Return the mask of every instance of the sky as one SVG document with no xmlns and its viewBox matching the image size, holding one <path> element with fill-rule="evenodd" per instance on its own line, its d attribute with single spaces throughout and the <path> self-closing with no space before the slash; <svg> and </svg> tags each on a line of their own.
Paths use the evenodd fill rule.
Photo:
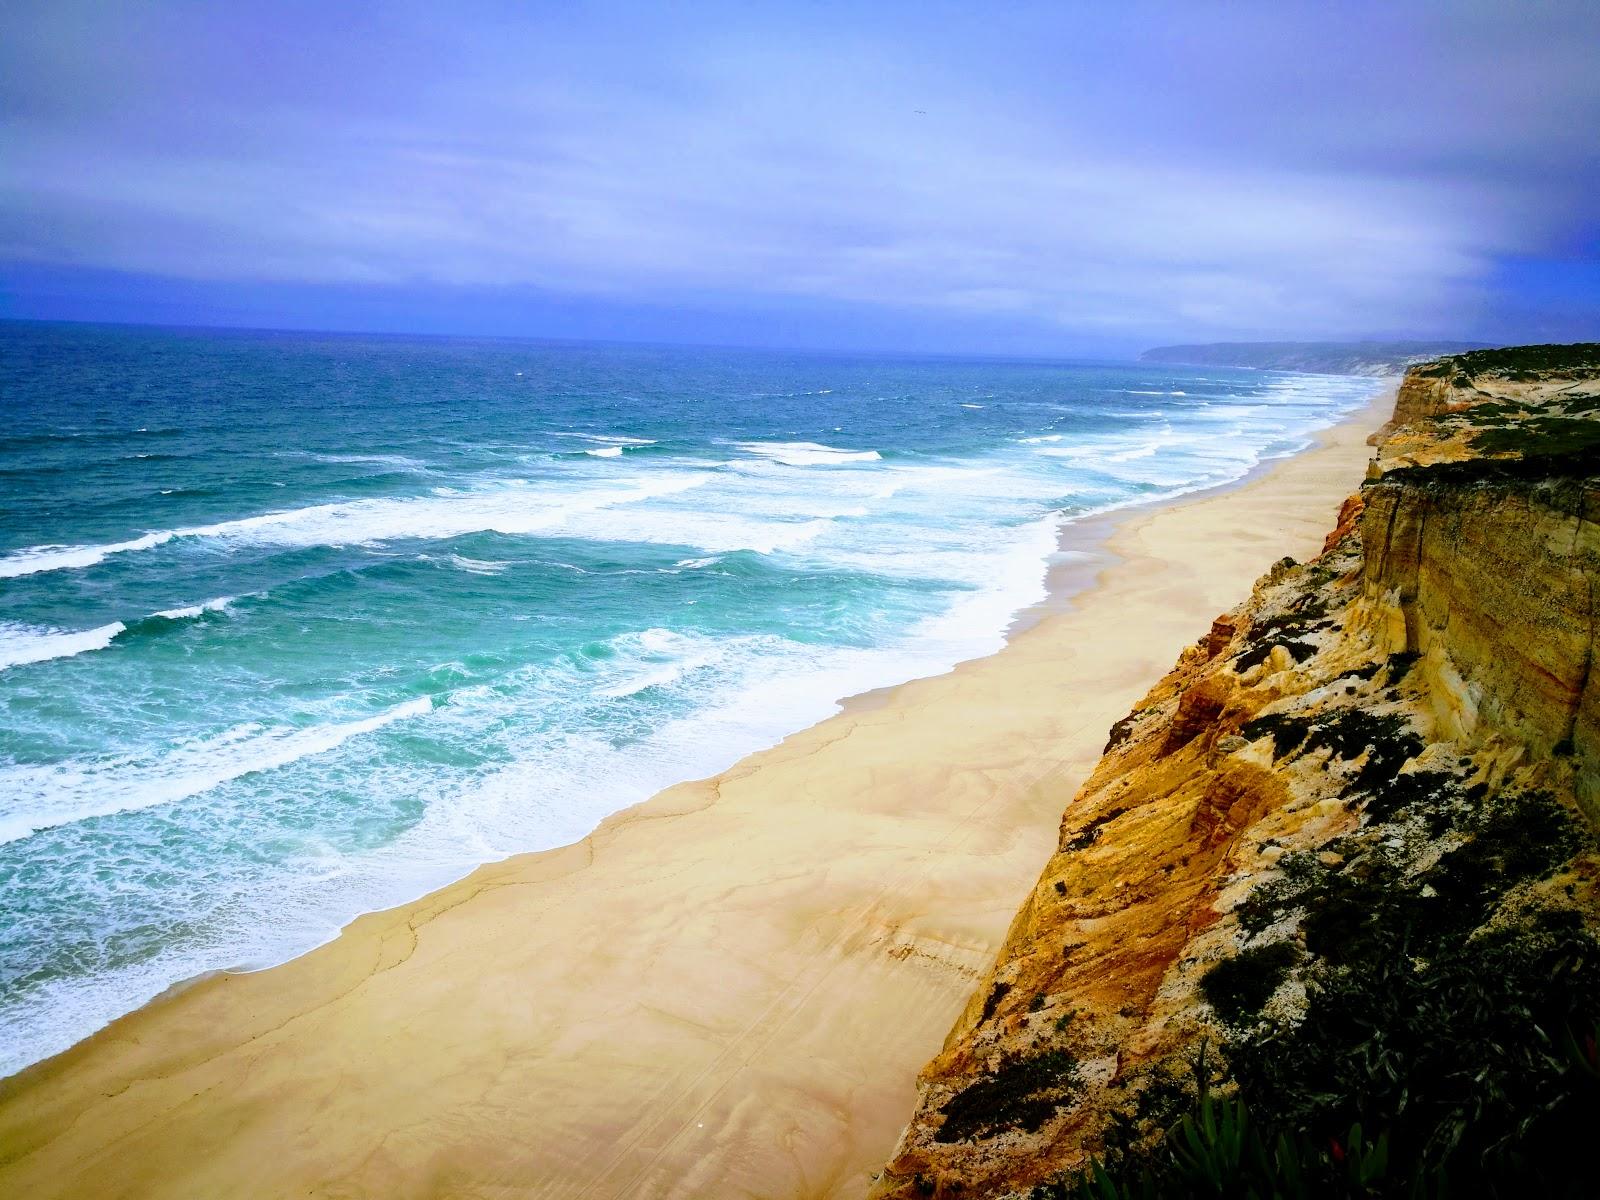
<svg viewBox="0 0 1600 1200">
<path fill-rule="evenodd" d="M 965 352 L 1120 355 L 1169 341 L 1434 337 L 1504 342 L 1600 338 L 1600 3 L 1070 3 L 473 3 L 94 3 L 12 0 L 0 12 L 0 317 Z"/>
</svg>

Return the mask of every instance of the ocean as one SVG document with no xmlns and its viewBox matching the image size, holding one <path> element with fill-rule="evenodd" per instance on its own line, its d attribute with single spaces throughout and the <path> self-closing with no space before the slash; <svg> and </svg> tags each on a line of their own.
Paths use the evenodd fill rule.
<svg viewBox="0 0 1600 1200">
<path fill-rule="evenodd" d="M 851 355 L 519 341 L 6 324 L 0 339 L 0 1074 L 61 1050 L 176 983 L 216 969 L 269 966 L 326 941 L 357 914 L 411 899 L 491 859 L 576 841 L 604 817 L 680 780 L 705 776 L 836 711 L 839 699 L 996 651 L 1015 612 L 1040 600 L 1065 521 L 1236 480 L 1372 398 L 1376 380 L 1156 365 Z"/>
</svg>

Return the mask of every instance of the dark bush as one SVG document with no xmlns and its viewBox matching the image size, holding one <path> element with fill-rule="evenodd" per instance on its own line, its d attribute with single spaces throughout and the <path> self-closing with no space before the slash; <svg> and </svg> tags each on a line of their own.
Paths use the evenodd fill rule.
<svg viewBox="0 0 1600 1200">
<path fill-rule="evenodd" d="M 1525 459 L 1562 460 L 1591 455 L 1600 450 L 1600 421 L 1581 417 L 1532 417 L 1508 425 L 1480 430 L 1473 438 L 1472 448 L 1486 454 L 1518 453 Z"/>
<path fill-rule="evenodd" d="M 1010 992 L 1012 984 L 1004 982 L 996 982 L 993 986 L 989 995 L 986 999 L 982 1012 L 981 1020 L 986 1021 L 993 1016 L 1001 1000 Z"/>
<path fill-rule="evenodd" d="M 1453 368 L 1475 378 L 1491 375 L 1504 375 L 1521 378 L 1572 373 L 1583 373 L 1600 369 L 1600 343 L 1572 343 L 1568 344 L 1543 344 L 1469 351 L 1440 360 L 1439 374 L 1447 374 Z"/>
<path fill-rule="evenodd" d="M 1367 752 L 1368 759 L 1356 776 L 1354 785 L 1357 791 L 1367 791 L 1380 784 L 1391 782 L 1406 761 L 1421 752 L 1424 744 L 1421 738 L 1411 731 L 1408 721 L 1400 714 L 1375 714 L 1360 707 L 1342 710 L 1317 722 L 1308 735 L 1304 752 L 1309 753 L 1325 747 L 1341 760 L 1350 760 Z"/>
<path fill-rule="evenodd" d="M 1259 946 L 1245 948 L 1233 957 L 1222 960 L 1208 969 L 1201 981 L 1201 991 L 1223 1022 L 1232 1026 L 1241 1026 L 1254 1019 L 1302 955 L 1295 943 L 1281 941 Z"/>
<path fill-rule="evenodd" d="M 1310 730 L 1311 720 L 1304 715 L 1293 713 L 1277 713 L 1259 717 L 1245 724 L 1241 729 L 1241 735 L 1251 741 L 1270 734 L 1274 744 L 1274 758 L 1281 758 L 1300 747 L 1304 742 Z"/>
<path fill-rule="evenodd" d="M 1388 656 L 1388 671 L 1386 679 L 1390 686 L 1396 686 L 1404 680 L 1415 663 L 1420 657 L 1419 652 L 1409 651 L 1402 651 Z"/>
<path fill-rule="evenodd" d="M 1074 1098 L 1080 1086 L 1077 1060 L 1064 1050 L 1051 1050 L 1035 1056 L 1007 1059 L 993 1075 L 983 1077 L 962 1090 L 943 1107 L 944 1122 L 935 1135 L 936 1142 L 948 1143 L 989 1136 L 1011 1129 L 1036 1130 Z"/>
<path fill-rule="evenodd" d="M 1063 850 L 1072 851 L 1086 849 L 1097 840 L 1103 827 L 1129 811 L 1126 807 L 1119 806 L 1092 820 L 1064 843 Z"/>
<path fill-rule="evenodd" d="M 1387 822 L 1407 813 L 1419 811 L 1430 817 L 1447 810 L 1453 803 L 1457 792 L 1455 780 L 1443 771 L 1418 770 L 1375 782 L 1367 794 L 1364 811 L 1368 821 Z"/>
<path fill-rule="evenodd" d="M 1287 650 L 1296 663 L 1303 662 L 1316 654 L 1317 648 L 1310 643 L 1294 640 L 1268 640 L 1256 643 L 1245 650 L 1235 659 L 1235 669 L 1241 673 L 1248 671 L 1261 664 L 1269 657 L 1274 646 L 1281 645 Z"/>
</svg>

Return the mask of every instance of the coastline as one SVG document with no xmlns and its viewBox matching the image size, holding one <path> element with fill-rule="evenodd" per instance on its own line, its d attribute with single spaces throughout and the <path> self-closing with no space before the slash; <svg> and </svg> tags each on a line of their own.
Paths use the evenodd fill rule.
<svg viewBox="0 0 1600 1200">
<path fill-rule="evenodd" d="M 1386 418 L 1387 392 L 1296 455 L 1267 463 L 1234 485 L 1089 519 L 1110 526 L 1105 560 L 1063 567 L 1096 572 L 1095 585 L 1018 622 L 1001 652 L 849 702 L 843 711 L 710 779 L 679 785 L 609 819 L 577 845 L 496 862 L 413 904 L 359 918 L 337 939 L 278 968 L 205 978 L 124 1018 L 73 1049 L 0 1083 L 0 1182 L 23 1195 L 568 1195 L 854 1195 L 884 1162 L 913 1106 L 915 1073 L 937 1049 L 1053 845 L 1062 805 L 1098 758 L 1106 729 L 1276 557 L 1315 553 L 1341 499 L 1360 483 L 1368 433 Z"/>
</svg>

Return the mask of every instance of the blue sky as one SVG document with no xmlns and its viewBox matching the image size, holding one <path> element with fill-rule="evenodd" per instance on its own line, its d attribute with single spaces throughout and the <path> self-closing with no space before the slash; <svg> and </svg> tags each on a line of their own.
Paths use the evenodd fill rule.
<svg viewBox="0 0 1600 1200">
<path fill-rule="evenodd" d="M 754 4 L 108 4 L 22 1 L 0 14 L 0 316 L 1008 353 L 1118 354 L 1170 340 L 1434 336 L 1513 341 L 1600 338 L 1600 4 Z"/>
</svg>

